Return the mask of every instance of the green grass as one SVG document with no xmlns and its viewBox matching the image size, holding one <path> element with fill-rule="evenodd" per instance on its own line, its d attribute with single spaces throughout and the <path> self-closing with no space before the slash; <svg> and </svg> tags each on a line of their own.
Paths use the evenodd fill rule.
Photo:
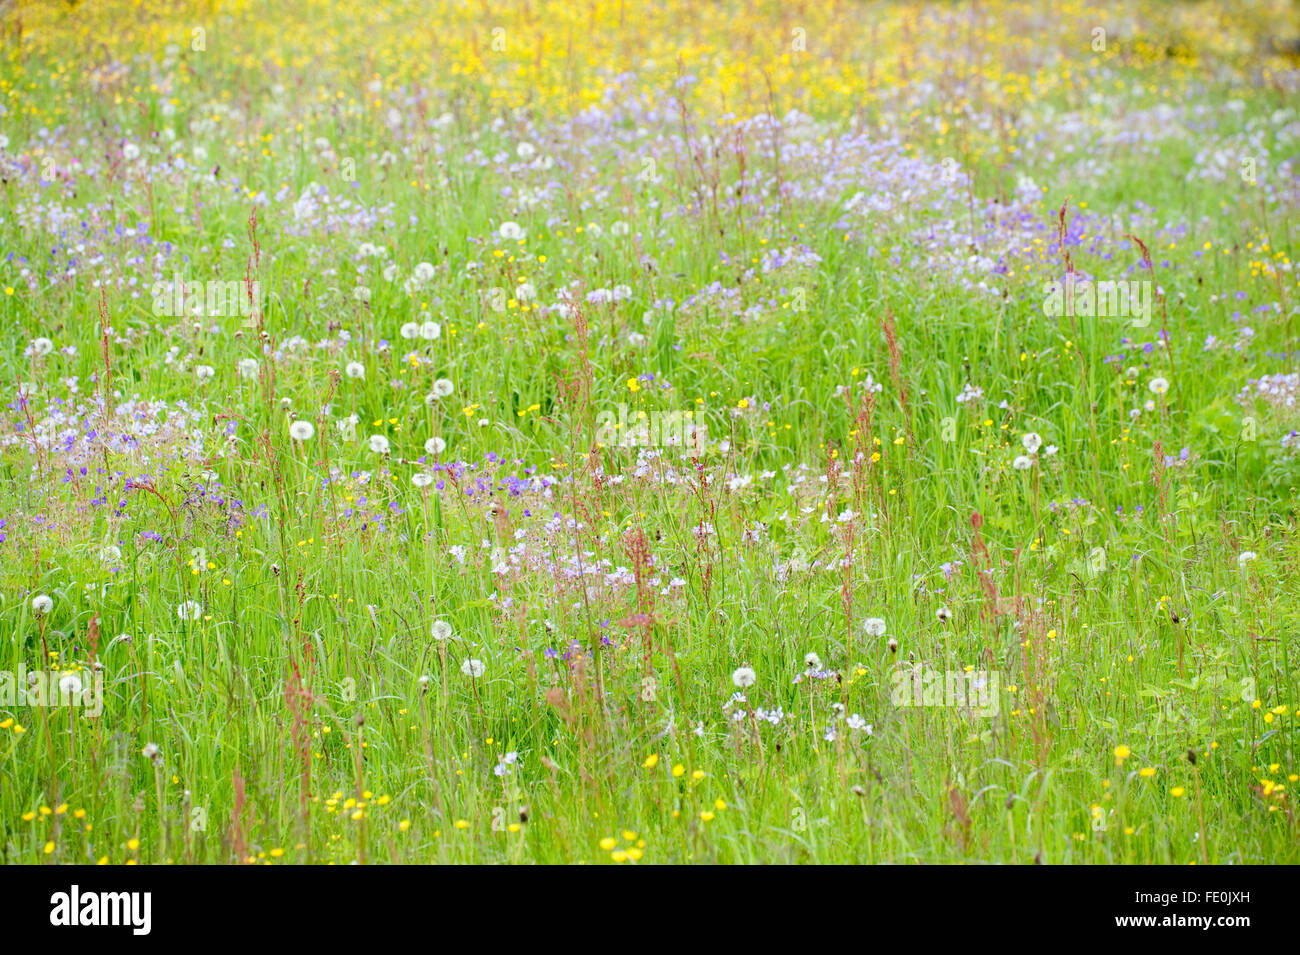
<svg viewBox="0 0 1300 955">
<path fill-rule="evenodd" d="M 0 190 L 0 334 L 5 406 L 0 435 L 0 669 L 103 675 L 103 711 L 23 705 L 0 682 L 0 840 L 6 862 L 495 862 L 1296 863 L 1297 458 L 1281 442 L 1299 416 L 1283 404 L 1237 400 L 1249 380 L 1296 370 L 1295 198 L 1283 186 L 1298 145 L 1291 71 L 1272 93 L 1219 63 L 1100 62 L 1073 51 L 1097 103 L 1058 93 L 1016 117 L 1019 151 L 996 154 L 991 105 L 962 128 L 984 151 L 952 186 L 938 178 L 952 142 L 885 101 L 916 168 L 898 181 L 862 162 L 814 161 L 814 145 L 846 133 L 850 108 L 785 122 L 780 163 L 764 123 L 740 128 L 706 102 L 693 102 L 692 134 L 718 138 L 692 157 L 666 90 L 652 119 L 622 101 L 607 130 L 561 128 L 563 114 L 486 113 L 470 103 L 448 129 L 388 127 L 388 106 L 326 113 L 310 83 L 280 97 L 203 60 L 173 121 L 150 94 L 136 113 L 76 85 L 24 94 L 38 108 L 82 102 L 87 113 L 42 141 L 15 111 L 9 153 L 28 166 Z M 1116 317 L 1044 316 L 1044 284 L 1066 271 L 1054 224 L 1064 203 L 1081 238 L 1072 265 L 1100 278 L 1148 280 L 1131 233 L 1150 247 L 1164 299 L 1143 329 Z M 153 314 L 150 286 L 176 272 L 193 282 L 256 278 L 265 294 L 258 312 L 192 321 Z M 709 434 L 698 454 L 600 446 L 597 414 L 690 412 Z M 989 675 L 991 713 L 955 705 L 902 706 L 891 690 L 906 668 Z M 1021 241 L 973 249 L 961 232 L 989 199 L 1010 200 L 1019 174 L 1035 179 Z M 1269 150 L 1264 182 L 1202 178 L 1204 148 Z M 238 135 L 187 126 L 206 112 L 201 94 L 258 105 Z M 293 211 L 312 182 L 356 204 L 332 224 Z M 447 441 L 439 460 L 474 465 L 427 488 L 412 485 L 429 437 Z M 158 128 L 174 128 L 203 163 L 164 170 Z M 897 198 L 904 179 L 920 199 L 871 216 L 847 207 L 854 192 Z M 491 158 L 524 140 L 559 168 L 507 168 Z M 738 291 L 740 307 L 682 305 L 714 281 Z M 763 271 L 765 254 L 803 245 L 820 259 Z M 538 297 L 493 309 L 491 291 L 528 280 Z M 1191 140 L 1143 112 L 1163 102 L 1197 132 Z M 164 402 L 109 421 L 74 408 Z M 400 337 L 408 321 L 441 323 L 435 341 Z M 1007 251 L 1010 274 L 960 263 Z M 5 61 L 12 82 L 43 61 L 34 53 Z M 1108 122 L 1154 138 L 1096 141 Z M 51 186 L 34 173 L 46 155 L 68 173 Z M 339 156 L 360 158 L 355 189 L 336 174 Z M 1028 470 L 1014 467 L 1029 432 L 1042 438 Z M 955 259 L 927 264 L 924 229 Z M 627 299 L 588 303 L 586 293 L 626 285 Z M 738 703 L 732 674 L 745 666 L 757 676 Z M 434 266 L 423 288 L 402 289 L 420 261 Z M 953 118 L 949 103 L 932 90 L 925 114 Z M 643 157 L 655 158 L 659 182 L 638 182 Z M 315 425 L 310 441 L 290 439 L 294 420 Z M 525 240 L 499 237 L 505 220 L 525 227 Z M 384 258 L 360 258 L 362 242 L 385 246 Z M 777 182 L 800 187 L 775 209 Z M 138 447 L 104 440 L 131 427 Z M 455 393 L 425 400 L 442 377 Z M 192 410 L 183 432 L 162 422 Z"/>
</svg>

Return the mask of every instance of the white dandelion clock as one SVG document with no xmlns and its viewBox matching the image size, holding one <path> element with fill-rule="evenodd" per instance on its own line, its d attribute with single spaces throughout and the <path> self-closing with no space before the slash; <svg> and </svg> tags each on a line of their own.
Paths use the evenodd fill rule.
<svg viewBox="0 0 1300 955">
<path fill-rule="evenodd" d="M 936 618 L 941 622 L 946 622 L 952 619 L 952 611 L 946 606 L 941 606 L 936 611 Z"/>
<path fill-rule="evenodd" d="M 434 455 L 441 454 L 446 448 L 446 441 L 440 437 L 431 437 L 425 442 L 424 447 L 427 454 Z"/>
<path fill-rule="evenodd" d="M 304 420 L 297 420 L 290 425 L 289 432 L 291 438 L 296 441 L 303 442 L 311 440 L 315 434 L 315 429 L 313 424 Z"/>
<path fill-rule="evenodd" d="M 432 637 L 436 642 L 444 643 L 451 639 L 453 632 L 452 626 L 449 622 L 440 619 L 435 621 L 432 625 L 431 632 Z"/>
<path fill-rule="evenodd" d="M 811 670 L 820 671 L 823 665 L 821 660 L 818 654 L 814 652 L 810 652 L 805 655 L 804 660 L 806 668 Z"/>
<path fill-rule="evenodd" d="M 81 679 L 74 673 L 67 673 L 61 677 L 58 683 L 59 691 L 62 699 L 74 700 L 78 699 L 83 689 L 83 685 Z"/>
<path fill-rule="evenodd" d="M 251 358 L 240 359 L 237 365 L 237 369 L 241 378 L 247 379 L 251 379 L 257 376 L 259 368 L 258 360 Z"/>
<path fill-rule="evenodd" d="M 359 362 L 354 361 L 348 363 L 345 367 L 345 374 L 347 377 L 355 380 L 364 379 L 365 375 L 365 367 Z"/>
<path fill-rule="evenodd" d="M 377 454 L 387 454 L 390 450 L 390 444 L 387 438 L 382 435 L 372 435 L 368 440 L 368 445 L 371 451 Z"/>
<path fill-rule="evenodd" d="M 735 686 L 742 689 L 750 687 L 754 685 L 756 681 L 756 671 L 752 668 L 747 666 L 743 666 L 736 669 L 732 675 L 732 681 Z"/>
<path fill-rule="evenodd" d="M 461 666 L 461 672 L 467 676 L 476 679 L 484 675 L 486 668 L 484 662 L 476 658 L 472 658 L 464 661 Z"/>
<path fill-rule="evenodd" d="M 402 325 L 400 329 L 400 334 L 403 339 L 409 340 L 413 340 L 419 337 L 420 331 L 420 325 L 415 322 L 407 322 Z"/>
<path fill-rule="evenodd" d="M 1014 469 L 1022 471 L 1030 469 L 1033 465 L 1033 459 L 1025 455 L 1021 455 L 1014 458 L 1012 465 Z"/>
<path fill-rule="evenodd" d="M 1149 382 L 1148 389 L 1151 393 L 1158 395 L 1163 395 L 1169 390 L 1169 384 L 1168 380 L 1162 377 L 1155 377 Z"/>
<path fill-rule="evenodd" d="M 197 601 L 189 600 L 181 603 L 177 608 L 177 614 L 180 619 L 186 621 L 198 620 L 202 612 L 202 605 Z"/>
<path fill-rule="evenodd" d="M 52 340 L 46 337 L 38 337 L 31 342 L 31 350 L 34 355 L 38 357 L 43 357 L 49 354 L 53 351 L 54 347 Z"/>
<path fill-rule="evenodd" d="M 197 382 L 204 383 L 214 378 L 215 373 L 214 367 L 207 365 L 199 365 L 195 367 L 195 375 Z"/>
<path fill-rule="evenodd" d="M 439 323 L 432 321 L 426 321 L 420 327 L 419 334 L 421 338 L 427 341 L 433 341 L 438 339 L 441 334 L 441 327 Z"/>
<path fill-rule="evenodd" d="M 430 486 L 434 480 L 433 476 L 427 472 L 416 472 L 411 479 L 413 485 L 419 488 L 425 488 Z"/>
<path fill-rule="evenodd" d="M 444 378 L 440 378 L 435 381 L 433 387 L 433 393 L 437 398 L 447 397 L 454 393 L 455 389 L 455 385 L 450 379 Z"/>
<path fill-rule="evenodd" d="M 498 230 L 500 237 L 506 240 L 520 240 L 524 239 L 526 234 L 524 229 L 517 223 L 513 221 L 506 221 L 501 224 Z"/>
<path fill-rule="evenodd" d="M 44 616 L 48 614 L 52 611 L 54 604 L 53 599 L 48 595 L 44 594 L 40 594 L 33 597 L 31 601 L 31 606 L 34 613 L 39 616 Z"/>
<path fill-rule="evenodd" d="M 864 631 L 867 635 L 875 637 L 883 636 L 886 632 L 887 628 L 886 622 L 883 618 L 875 617 L 865 619 L 863 626 Z"/>
<path fill-rule="evenodd" d="M 1022 444 L 1025 450 L 1029 454 L 1035 454 L 1042 445 L 1042 438 L 1038 433 L 1032 432 L 1028 432 L 1022 436 Z"/>
</svg>

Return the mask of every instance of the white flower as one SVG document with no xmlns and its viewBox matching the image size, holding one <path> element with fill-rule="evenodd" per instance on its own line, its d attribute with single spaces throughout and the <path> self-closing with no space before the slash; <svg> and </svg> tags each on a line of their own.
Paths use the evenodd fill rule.
<svg viewBox="0 0 1300 955">
<path fill-rule="evenodd" d="M 382 435 L 372 435 L 368 440 L 368 445 L 371 451 L 378 454 L 389 454 L 390 446 L 388 439 Z"/>
<path fill-rule="evenodd" d="M 423 283 L 427 283 L 433 279 L 436 273 L 433 264 L 426 262 L 421 262 L 415 267 L 413 275 L 416 280 Z"/>
<path fill-rule="evenodd" d="M 58 685 L 61 697 L 68 698 L 75 698 L 82 692 L 83 686 L 82 682 L 76 674 L 68 673 L 59 680 Z"/>
<path fill-rule="evenodd" d="M 32 341 L 31 346 L 33 352 L 37 357 L 42 357 L 50 353 L 54 347 L 53 343 L 49 338 L 43 337 L 38 337 Z"/>
<path fill-rule="evenodd" d="M 145 745 L 142 749 L 142 755 L 150 760 L 155 759 L 160 755 L 160 750 L 157 744 L 150 742 Z"/>
<path fill-rule="evenodd" d="M 1153 394 L 1162 395 L 1168 391 L 1169 387 L 1169 382 L 1164 377 L 1155 377 L 1149 383 L 1148 388 Z"/>
<path fill-rule="evenodd" d="M 1014 458 L 1012 465 L 1015 470 L 1025 470 L 1030 469 L 1033 465 L 1033 459 L 1025 455 L 1021 455 Z"/>
<path fill-rule="evenodd" d="M 822 661 L 816 652 L 810 652 L 805 655 L 804 661 L 807 668 L 813 670 L 820 671 L 822 668 Z"/>
<path fill-rule="evenodd" d="M 941 622 L 946 622 L 952 618 L 952 611 L 946 606 L 941 606 L 936 611 L 936 617 Z"/>
<path fill-rule="evenodd" d="M 508 240 L 522 240 L 525 236 L 525 230 L 517 223 L 513 221 L 506 221 L 501 224 L 498 231 L 501 238 Z"/>
<path fill-rule="evenodd" d="M 421 688 L 427 690 L 433 679 L 427 674 L 422 674 L 417 680 L 417 682 Z"/>
<path fill-rule="evenodd" d="M 433 483 L 434 479 L 432 475 L 427 472 L 420 471 L 413 474 L 411 480 L 413 485 L 420 488 L 428 487 Z"/>
<path fill-rule="evenodd" d="M 99 552 L 100 560 L 106 563 L 114 562 L 121 559 L 121 549 L 115 545 L 106 545 L 101 547 Z"/>
<path fill-rule="evenodd" d="M 454 384 L 450 379 L 444 378 L 440 378 L 435 381 L 433 387 L 433 394 L 438 398 L 450 396 L 454 392 L 455 388 Z"/>
<path fill-rule="evenodd" d="M 446 441 L 440 437 L 432 437 L 425 442 L 424 447 L 426 453 L 433 455 L 441 454 L 446 448 Z"/>
<path fill-rule="evenodd" d="M 754 685 L 756 681 L 756 672 L 751 667 L 743 666 L 734 671 L 732 675 L 732 681 L 735 686 L 743 689 Z"/>
<path fill-rule="evenodd" d="M 177 615 L 182 620 L 197 620 L 200 616 L 202 612 L 202 606 L 198 601 L 190 600 L 182 603 L 177 607 Z"/>
<path fill-rule="evenodd" d="M 871 736 L 872 728 L 859 714 L 854 713 L 846 719 L 846 724 L 851 730 L 858 731 L 864 731 Z"/>
<path fill-rule="evenodd" d="M 421 325 L 419 333 L 421 338 L 428 341 L 432 341 L 438 339 L 441 333 L 441 327 L 439 323 L 432 321 L 426 321 Z"/>
<path fill-rule="evenodd" d="M 259 364 L 257 360 L 253 358 L 246 358 L 239 361 L 237 367 L 239 375 L 243 378 L 248 379 L 252 379 L 258 374 Z"/>
<path fill-rule="evenodd" d="M 412 340 L 419 337 L 420 329 L 420 325 L 415 322 L 407 322 L 401 326 L 400 334 L 403 339 Z"/>
<path fill-rule="evenodd" d="M 1027 432 L 1022 437 L 1022 443 L 1026 452 L 1029 454 L 1035 454 L 1042 445 L 1042 438 L 1038 433 L 1032 432 Z"/>
<path fill-rule="evenodd" d="M 49 596 L 45 594 L 39 594 L 32 598 L 31 604 L 33 612 L 38 615 L 43 616 L 51 612 L 53 608 L 53 599 Z"/>
<path fill-rule="evenodd" d="M 863 626 L 865 633 L 871 636 L 877 637 L 885 634 L 887 627 L 886 621 L 882 618 L 876 617 L 866 618 Z"/>
<path fill-rule="evenodd" d="M 292 439 L 302 442 L 307 441 L 313 438 L 315 433 L 314 425 L 307 421 L 303 420 L 294 421 L 290 426 L 289 433 Z"/>
<path fill-rule="evenodd" d="M 516 152 L 517 156 L 522 160 L 526 162 L 532 159 L 536 154 L 536 149 L 530 142 L 521 142 L 517 145 Z"/>
<path fill-rule="evenodd" d="M 1258 555 L 1252 551 L 1242 551 L 1237 558 L 1239 565 L 1243 566 L 1250 561 L 1256 560 Z"/>
<path fill-rule="evenodd" d="M 195 375 L 198 382 L 205 382 L 214 377 L 215 371 L 212 366 L 206 365 L 199 365 L 195 367 Z"/>
<path fill-rule="evenodd" d="M 123 158 L 128 162 L 132 162 L 139 158 L 141 152 L 139 147 L 133 143 L 125 143 L 122 149 Z"/>
<path fill-rule="evenodd" d="M 461 666 L 461 672 L 466 675 L 472 678 L 478 678 L 483 676 L 486 668 L 484 663 L 478 659 L 472 658 L 464 661 Z"/>
<path fill-rule="evenodd" d="M 365 375 L 365 367 L 359 362 L 354 361 L 348 363 L 345 367 L 345 373 L 347 377 L 354 379 L 364 379 Z"/>
<path fill-rule="evenodd" d="M 437 620 L 432 625 L 431 632 L 433 639 L 440 642 L 446 642 L 453 636 L 453 629 L 450 623 L 444 620 Z"/>
</svg>

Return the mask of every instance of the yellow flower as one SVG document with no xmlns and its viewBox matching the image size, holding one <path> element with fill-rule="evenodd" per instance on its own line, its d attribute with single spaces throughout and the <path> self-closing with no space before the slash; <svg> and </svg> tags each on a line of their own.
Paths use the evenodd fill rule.
<svg viewBox="0 0 1300 955">
<path fill-rule="evenodd" d="M 605 837 L 600 840 L 599 845 L 601 849 L 608 852 L 613 850 L 617 844 L 617 840 L 613 837 Z"/>
<path fill-rule="evenodd" d="M 1182 786 L 1171 787 L 1170 794 L 1176 798 L 1179 798 L 1183 796 L 1185 792 L 1185 788 Z"/>
<path fill-rule="evenodd" d="M 1139 775 L 1144 778 L 1150 778 L 1154 776 L 1157 770 L 1151 767 L 1144 767 L 1139 771 Z"/>
<path fill-rule="evenodd" d="M 1116 760 L 1116 765 L 1122 765 L 1124 761 L 1131 755 L 1131 749 L 1126 745 L 1122 744 L 1114 748 L 1113 754 Z"/>
<path fill-rule="evenodd" d="M 659 760 L 659 755 L 653 753 L 647 756 L 643 764 L 643 768 L 647 769 L 651 769 L 655 767 Z"/>
</svg>

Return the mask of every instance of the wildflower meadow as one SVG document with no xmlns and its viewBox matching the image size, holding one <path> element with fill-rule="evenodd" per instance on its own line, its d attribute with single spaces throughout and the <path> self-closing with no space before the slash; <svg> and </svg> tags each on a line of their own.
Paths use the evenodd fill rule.
<svg viewBox="0 0 1300 955">
<path fill-rule="evenodd" d="M 5 864 L 763 863 L 1248 864 L 1300 863 L 1300 538 L 1300 272 L 1300 7 L 1286 2 L 943 3 L 614 0 L 13 1 L 0 8 L 0 843 Z"/>
</svg>

